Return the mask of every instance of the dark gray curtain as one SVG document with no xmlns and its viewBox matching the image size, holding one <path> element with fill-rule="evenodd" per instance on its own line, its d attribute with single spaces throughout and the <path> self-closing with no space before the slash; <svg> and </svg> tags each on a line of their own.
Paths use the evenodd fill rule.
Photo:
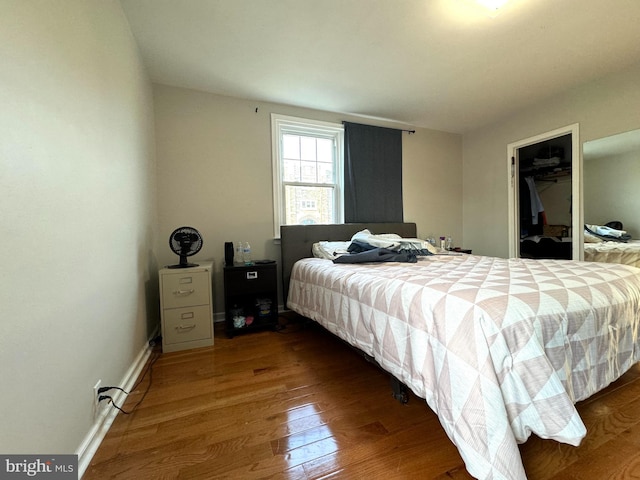
<svg viewBox="0 0 640 480">
<path fill-rule="evenodd" d="M 402 131 L 400 130 L 344 122 L 345 133 L 344 180 L 345 223 L 366 222 L 403 222 L 402 183 Z"/>
</svg>

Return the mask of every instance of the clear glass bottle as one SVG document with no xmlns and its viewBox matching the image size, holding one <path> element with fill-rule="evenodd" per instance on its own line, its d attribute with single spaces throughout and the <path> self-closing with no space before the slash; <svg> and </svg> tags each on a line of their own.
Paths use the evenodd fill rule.
<svg viewBox="0 0 640 480">
<path fill-rule="evenodd" d="M 243 260 L 245 265 L 253 265 L 253 263 L 251 259 L 251 248 L 249 242 L 245 242 L 243 249 Z"/>
<path fill-rule="evenodd" d="M 452 238 L 451 236 L 447 236 L 446 241 L 446 250 L 450 251 L 453 250 L 453 245 Z"/>
</svg>

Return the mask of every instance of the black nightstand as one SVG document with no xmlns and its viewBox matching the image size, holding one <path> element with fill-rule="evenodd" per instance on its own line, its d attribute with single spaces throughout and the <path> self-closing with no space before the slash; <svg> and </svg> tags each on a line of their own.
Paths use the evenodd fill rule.
<svg viewBox="0 0 640 480">
<path fill-rule="evenodd" d="M 277 270 L 276 262 L 262 264 L 225 266 L 224 271 L 225 328 L 226 335 L 230 338 L 237 334 L 268 328 L 275 329 L 278 325 Z"/>
</svg>

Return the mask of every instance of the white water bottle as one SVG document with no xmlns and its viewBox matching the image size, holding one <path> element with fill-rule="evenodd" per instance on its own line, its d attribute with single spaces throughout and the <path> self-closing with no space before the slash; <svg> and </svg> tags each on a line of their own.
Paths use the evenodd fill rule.
<svg viewBox="0 0 640 480">
<path fill-rule="evenodd" d="M 244 264 L 247 265 L 251 265 L 253 264 L 251 260 L 251 248 L 249 242 L 245 242 L 243 249 L 243 256 Z"/>
<path fill-rule="evenodd" d="M 235 246 L 235 256 L 234 263 L 239 264 L 243 264 L 244 262 L 243 250 L 243 246 L 242 242 L 237 242 Z"/>
</svg>

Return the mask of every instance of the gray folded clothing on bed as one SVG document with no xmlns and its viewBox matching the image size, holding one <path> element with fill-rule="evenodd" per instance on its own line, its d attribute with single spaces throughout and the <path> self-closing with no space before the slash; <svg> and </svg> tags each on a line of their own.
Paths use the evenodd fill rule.
<svg viewBox="0 0 640 480">
<path fill-rule="evenodd" d="M 417 263 L 417 257 L 415 254 L 407 252 L 398 252 L 383 248 L 374 248 L 363 252 L 342 255 L 334 259 L 332 263 L 360 263 L 383 262 L 394 262 Z"/>
</svg>

